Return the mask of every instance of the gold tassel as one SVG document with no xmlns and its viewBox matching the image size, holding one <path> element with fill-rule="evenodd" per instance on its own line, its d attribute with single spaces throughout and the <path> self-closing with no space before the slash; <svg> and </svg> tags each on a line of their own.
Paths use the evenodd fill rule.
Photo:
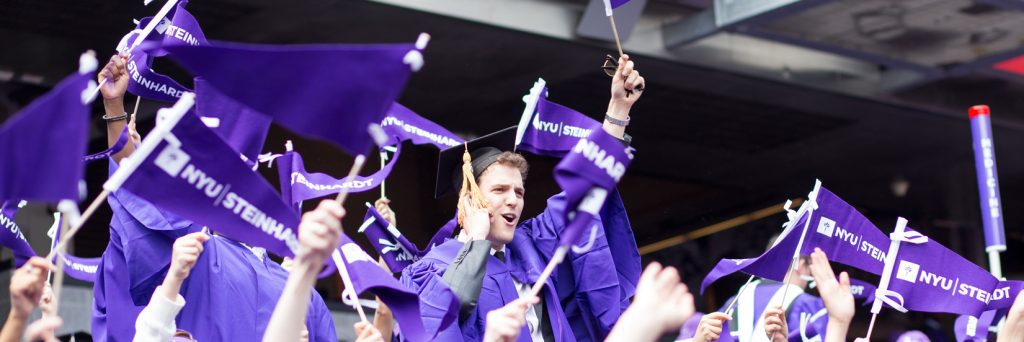
<svg viewBox="0 0 1024 342">
<path fill-rule="evenodd" d="M 475 179 L 471 162 L 471 157 L 468 151 L 468 144 L 464 144 L 463 164 L 462 168 L 463 176 L 463 183 L 460 192 L 458 206 L 458 212 L 457 221 L 460 227 L 464 227 L 464 223 L 467 216 L 468 208 L 466 208 L 466 199 L 468 198 L 470 202 L 476 209 L 488 207 L 486 202 L 484 201 L 482 193 Z"/>
</svg>

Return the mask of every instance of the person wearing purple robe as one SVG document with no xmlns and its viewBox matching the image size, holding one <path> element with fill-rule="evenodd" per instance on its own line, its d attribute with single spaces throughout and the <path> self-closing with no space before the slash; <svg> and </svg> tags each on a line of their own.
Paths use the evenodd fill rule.
<svg viewBox="0 0 1024 342">
<path fill-rule="evenodd" d="M 108 201 L 113 212 L 110 228 L 110 240 L 101 260 L 94 289 L 92 332 L 96 341 L 128 341 L 135 335 L 134 326 L 137 317 L 167 273 L 171 260 L 173 242 L 179 237 L 203 230 L 190 222 L 160 209 L 123 189 L 111 193 Z M 275 305 L 283 290 L 288 273 L 268 256 L 262 248 L 251 247 L 216 234 L 204 244 L 205 250 L 181 288 L 181 294 L 187 304 L 175 320 L 178 327 L 189 332 L 199 341 L 256 341 L 261 339 Z M 128 81 L 123 57 L 115 55 L 99 75 L 101 83 L 106 77 L 112 80 L 101 87 L 108 125 L 108 143 L 113 143 L 124 127 L 127 116 L 123 110 L 123 97 Z M 312 296 L 306 324 L 310 341 L 337 342 L 332 316 L 319 294 Z M 118 161 L 132 152 L 133 148 L 127 147 L 111 159 L 111 175 Z"/>
<path fill-rule="evenodd" d="M 515 129 L 508 129 L 466 143 L 472 158 L 472 173 L 484 199 L 461 197 L 459 201 L 477 201 L 477 209 L 467 210 L 463 228 L 459 239 L 451 239 L 435 247 L 423 257 L 403 271 L 401 281 L 418 292 L 425 303 L 421 308 L 427 330 L 437 329 L 447 303 L 434 302 L 440 289 L 449 288 L 460 298 L 461 310 L 458 322 L 439 332 L 438 341 L 481 341 L 485 332 L 487 313 L 530 295 L 530 289 L 559 244 L 559 236 L 566 226 L 565 218 L 566 202 L 564 194 L 555 195 L 547 201 L 547 207 L 539 216 L 520 222 L 527 165 L 523 157 L 513 151 Z M 519 341 L 599 341 L 604 339 L 629 303 L 640 277 L 640 257 L 625 210 L 617 192 L 612 192 L 593 221 L 593 242 L 588 251 L 570 253 L 541 290 L 539 303 L 526 310 L 526 323 L 518 337 Z M 625 129 L 629 121 L 629 110 L 641 94 L 644 82 L 627 56 L 622 56 L 612 82 L 610 103 L 602 129 L 629 145 Z M 460 184 L 462 145 L 440 152 L 437 196 L 443 195 Z"/>
</svg>

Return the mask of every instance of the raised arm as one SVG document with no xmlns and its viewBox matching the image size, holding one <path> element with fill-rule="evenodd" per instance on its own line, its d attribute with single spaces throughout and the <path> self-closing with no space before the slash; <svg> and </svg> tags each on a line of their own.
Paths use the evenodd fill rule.
<svg viewBox="0 0 1024 342">
<path fill-rule="evenodd" d="M 106 122 L 108 147 L 113 146 L 128 122 L 129 117 L 124 105 L 124 96 L 126 92 L 129 77 L 127 71 L 127 56 L 114 55 L 98 74 L 98 82 L 104 85 L 100 87 L 105 113 L 102 119 Z M 118 164 L 121 159 L 131 154 L 134 149 L 133 144 L 126 144 L 123 150 L 112 156 Z"/>
<path fill-rule="evenodd" d="M 825 253 L 816 247 L 811 256 L 811 262 L 810 269 L 828 313 L 828 321 L 826 331 L 825 342 L 840 342 L 845 340 L 850 325 L 855 312 L 854 298 L 851 291 L 849 276 L 845 271 L 841 273 L 838 282 Z"/>
<path fill-rule="evenodd" d="M 136 332 L 134 342 L 161 342 L 170 340 L 176 332 L 175 318 L 185 304 L 184 298 L 180 294 L 180 288 L 199 258 L 204 249 L 203 244 L 210 238 L 205 232 L 196 232 L 184 236 L 174 241 L 171 264 L 162 284 L 156 288 L 149 303 L 140 313 L 135 322 Z"/>
<path fill-rule="evenodd" d="M 27 321 L 32 312 L 39 303 L 45 288 L 47 271 L 54 267 L 44 259 L 39 257 L 33 257 L 27 262 L 14 272 L 11 279 L 10 288 L 11 309 L 0 335 L 0 342 L 16 342 L 21 341 L 23 332 Z"/>
<path fill-rule="evenodd" d="M 638 283 L 635 300 L 623 314 L 610 333 L 606 341 L 610 342 L 639 341 L 657 341 L 663 334 L 674 331 L 678 332 L 680 327 L 695 313 L 694 297 L 688 291 L 686 285 L 682 283 L 678 271 L 672 267 L 663 268 L 658 262 L 652 262 L 643 272 Z"/>
<path fill-rule="evenodd" d="M 321 266 L 324 262 L 338 247 L 342 228 L 341 221 L 346 212 L 338 202 L 331 200 L 322 200 L 316 209 L 303 215 L 299 230 L 300 248 L 282 293 L 274 310 L 262 341 L 296 341 L 300 339 L 308 311 L 312 290 Z"/>
<path fill-rule="evenodd" d="M 622 55 L 618 61 L 618 68 L 613 78 L 611 88 L 611 97 L 603 125 L 603 129 L 609 134 L 622 140 L 627 140 L 625 133 L 625 129 L 630 119 L 629 113 L 631 108 L 641 95 L 645 83 L 644 79 L 635 68 L 634 63 L 628 55 Z"/>
</svg>

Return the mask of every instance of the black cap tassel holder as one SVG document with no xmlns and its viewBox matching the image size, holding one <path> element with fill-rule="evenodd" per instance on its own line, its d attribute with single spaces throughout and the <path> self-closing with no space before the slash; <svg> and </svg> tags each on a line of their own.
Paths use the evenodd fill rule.
<svg viewBox="0 0 1024 342">
<path fill-rule="evenodd" d="M 467 203 L 476 207 L 477 209 L 482 208 L 487 208 L 486 202 L 484 202 L 481 190 L 476 182 L 472 165 L 472 159 L 468 150 L 468 144 L 464 144 L 464 148 L 462 171 L 463 175 L 462 179 L 463 183 L 460 192 L 458 204 L 457 221 L 459 226 L 463 227 L 468 213 Z"/>
</svg>

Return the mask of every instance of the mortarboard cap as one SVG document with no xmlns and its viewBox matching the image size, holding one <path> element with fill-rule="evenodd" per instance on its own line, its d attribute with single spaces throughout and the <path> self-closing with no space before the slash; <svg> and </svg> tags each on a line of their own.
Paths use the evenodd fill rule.
<svg viewBox="0 0 1024 342">
<path fill-rule="evenodd" d="M 462 183 L 462 168 L 463 162 L 462 157 L 467 145 L 471 156 L 474 175 L 474 179 L 478 178 L 482 172 L 496 160 L 497 156 L 506 151 L 514 150 L 517 131 L 516 125 L 466 142 L 466 146 L 462 144 L 442 150 L 439 154 L 435 198 L 438 198 L 450 192 L 460 190 Z"/>
</svg>

